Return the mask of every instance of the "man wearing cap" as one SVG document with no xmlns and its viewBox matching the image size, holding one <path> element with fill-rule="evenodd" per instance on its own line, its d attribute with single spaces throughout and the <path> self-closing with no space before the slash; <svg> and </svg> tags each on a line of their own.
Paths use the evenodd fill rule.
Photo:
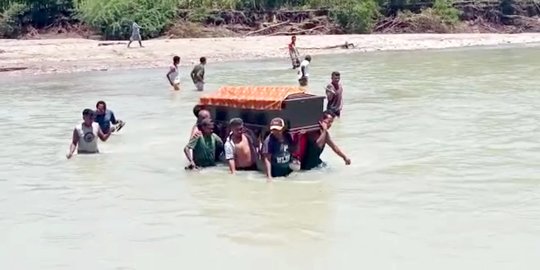
<svg viewBox="0 0 540 270">
<path fill-rule="evenodd" d="M 289 175 L 292 171 L 290 167 L 292 160 L 292 152 L 294 151 L 293 147 L 294 147 L 292 138 L 290 134 L 284 131 L 285 124 L 283 118 L 274 118 L 270 123 L 270 127 L 271 133 L 265 140 L 263 144 L 262 153 L 264 161 L 266 173 L 269 180 L 275 177 L 280 177 Z"/>
<path fill-rule="evenodd" d="M 227 160 L 231 174 L 234 174 L 238 170 L 257 170 L 256 159 L 257 152 L 254 143 L 254 139 L 246 133 L 244 126 L 243 120 L 239 118 L 232 118 L 229 123 L 229 128 L 231 132 L 226 141 L 224 146 L 225 158 Z"/>
<path fill-rule="evenodd" d="M 102 141 L 106 141 L 109 137 L 111 133 L 104 134 L 102 130 L 100 129 L 99 124 L 94 122 L 95 113 L 90 109 L 84 109 L 82 113 L 83 118 L 83 122 L 75 126 L 72 137 L 72 141 L 69 152 L 66 156 L 69 160 L 72 157 L 76 149 L 78 149 L 78 154 L 91 154 L 100 153 L 97 145 L 97 137 L 99 137 Z"/>
<path fill-rule="evenodd" d="M 311 61 L 311 56 L 309 55 L 308 54 L 302 62 L 301 63 L 298 72 L 298 79 L 300 86 L 307 86 L 308 84 L 308 80 L 309 76 L 308 67 Z"/>
<path fill-rule="evenodd" d="M 214 124 L 211 119 L 202 119 L 198 124 L 198 129 L 201 131 L 202 135 L 192 137 L 184 149 L 184 152 L 190 164 L 186 169 L 195 169 L 201 167 L 208 167 L 216 165 L 216 158 L 220 153 L 215 149 L 222 149 L 223 143 L 220 137 L 213 132 Z"/>
</svg>

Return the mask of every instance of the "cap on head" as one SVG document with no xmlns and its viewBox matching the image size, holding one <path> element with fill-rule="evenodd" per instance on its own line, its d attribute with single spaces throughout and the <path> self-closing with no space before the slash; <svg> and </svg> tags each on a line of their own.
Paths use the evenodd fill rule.
<svg viewBox="0 0 540 270">
<path fill-rule="evenodd" d="M 87 108 L 83 110 L 82 113 L 83 116 L 94 116 L 95 114 L 93 110 L 88 108 Z"/>
<path fill-rule="evenodd" d="M 229 126 L 234 127 L 240 126 L 244 124 L 243 120 L 240 118 L 234 118 L 229 121 Z"/>
<path fill-rule="evenodd" d="M 281 131 L 285 126 L 285 123 L 283 119 L 278 117 L 279 118 L 273 118 L 270 123 L 270 130 L 277 130 Z"/>
</svg>

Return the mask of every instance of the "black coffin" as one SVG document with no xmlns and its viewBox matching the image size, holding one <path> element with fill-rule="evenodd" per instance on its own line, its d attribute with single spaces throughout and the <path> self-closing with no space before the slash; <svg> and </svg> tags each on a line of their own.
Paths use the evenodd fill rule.
<svg viewBox="0 0 540 270">
<path fill-rule="evenodd" d="M 280 117 L 285 120 L 287 129 L 293 131 L 297 130 L 318 128 L 318 123 L 322 115 L 324 103 L 324 96 L 319 96 L 308 94 L 295 94 L 290 96 L 283 101 L 281 110 L 262 110 L 235 108 L 223 106 L 205 105 L 200 107 L 209 110 L 214 121 L 221 126 L 227 124 L 230 119 L 237 117 L 241 118 L 247 127 L 259 128 L 263 129 L 267 128 L 272 118 Z"/>
</svg>

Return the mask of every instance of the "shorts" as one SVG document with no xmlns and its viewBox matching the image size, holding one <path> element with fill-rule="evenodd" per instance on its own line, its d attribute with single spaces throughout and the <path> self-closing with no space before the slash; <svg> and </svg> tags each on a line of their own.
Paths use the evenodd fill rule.
<svg viewBox="0 0 540 270">
<path fill-rule="evenodd" d="M 204 89 L 204 82 L 196 82 L 195 84 L 197 92 L 198 91 L 203 91 Z"/>
<path fill-rule="evenodd" d="M 241 171 L 257 171 L 258 169 L 257 165 L 255 162 L 252 166 L 241 168 L 236 168 L 236 170 Z"/>
<path fill-rule="evenodd" d="M 141 41 L 142 39 L 140 34 L 133 34 L 134 35 L 131 35 L 130 39 L 131 41 L 138 40 L 136 41 Z"/>
<path fill-rule="evenodd" d="M 308 78 L 306 77 L 302 77 L 304 78 L 300 78 L 299 81 L 298 79 L 300 86 L 307 86 L 308 84 Z"/>
</svg>

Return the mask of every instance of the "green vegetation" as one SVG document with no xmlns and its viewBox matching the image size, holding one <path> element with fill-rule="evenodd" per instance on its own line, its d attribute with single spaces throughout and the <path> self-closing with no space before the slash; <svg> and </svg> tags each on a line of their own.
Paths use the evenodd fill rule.
<svg viewBox="0 0 540 270">
<path fill-rule="evenodd" d="M 178 18 L 178 11 L 185 10 L 190 10 L 188 19 L 193 22 L 204 22 L 209 18 L 210 10 L 270 10 L 284 8 L 291 9 L 324 8 L 330 9 L 330 15 L 347 33 L 368 33 L 372 31 L 376 23 L 383 15 L 396 14 L 400 11 L 404 11 L 410 6 L 421 0 L 1 0 L 0 5 L 0 37 L 14 38 L 21 35 L 27 27 L 44 28 L 63 22 L 76 23 L 82 23 L 92 28 L 108 39 L 127 39 L 130 35 L 132 22 L 135 21 L 144 28 L 141 32 L 144 38 L 156 37 L 163 34 Z M 450 25 L 457 23 L 459 19 L 459 13 L 452 5 L 451 0 L 426 0 L 433 3 L 431 14 L 441 19 L 445 24 Z M 405 11 L 399 14 L 410 14 Z"/>
</svg>

